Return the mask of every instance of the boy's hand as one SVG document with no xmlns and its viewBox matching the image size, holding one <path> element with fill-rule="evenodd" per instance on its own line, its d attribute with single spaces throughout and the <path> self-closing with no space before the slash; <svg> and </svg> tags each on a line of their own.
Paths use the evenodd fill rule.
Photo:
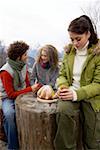
<svg viewBox="0 0 100 150">
<path fill-rule="evenodd" d="M 32 90 L 32 92 L 37 92 L 42 86 L 42 84 L 40 83 L 36 83 L 31 86 Z"/>
</svg>

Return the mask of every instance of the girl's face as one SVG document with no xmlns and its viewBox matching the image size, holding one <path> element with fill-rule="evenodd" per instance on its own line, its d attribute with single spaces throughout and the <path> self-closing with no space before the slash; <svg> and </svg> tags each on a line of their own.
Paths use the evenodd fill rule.
<svg viewBox="0 0 100 150">
<path fill-rule="evenodd" d="M 86 44 L 88 41 L 90 36 L 90 32 L 87 32 L 82 34 L 78 34 L 73 32 L 69 32 L 70 37 L 73 44 L 75 48 L 79 49 L 79 50 L 83 48 Z"/>
<path fill-rule="evenodd" d="M 48 58 L 47 54 L 45 50 L 42 50 L 41 54 L 41 58 L 43 62 L 43 63 L 47 63 L 48 62 Z"/>
<path fill-rule="evenodd" d="M 27 50 L 21 57 L 21 61 L 22 61 L 26 63 L 27 61 L 28 56 L 27 55 Z"/>
</svg>

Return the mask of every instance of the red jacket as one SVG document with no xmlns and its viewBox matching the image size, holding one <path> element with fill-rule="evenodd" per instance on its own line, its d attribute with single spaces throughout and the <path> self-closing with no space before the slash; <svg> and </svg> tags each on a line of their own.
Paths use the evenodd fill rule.
<svg viewBox="0 0 100 150">
<path fill-rule="evenodd" d="M 28 77 L 28 71 L 26 74 L 26 81 L 25 79 L 26 84 L 26 88 L 19 91 L 15 91 L 13 85 L 13 78 L 7 71 L 3 71 L 0 73 L 0 77 L 4 88 L 9 98 L 14 99 L 19 95 L 24 93 L 31 92 L 32 91 Z"/>
</svg>

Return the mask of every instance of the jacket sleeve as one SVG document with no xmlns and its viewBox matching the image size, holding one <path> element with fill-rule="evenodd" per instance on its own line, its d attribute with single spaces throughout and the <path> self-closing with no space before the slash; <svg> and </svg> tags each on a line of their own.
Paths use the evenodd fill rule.
<svg viewBox="0 0 100 150">
<path fill-rule="evenodd" d="M 62 63 L 60 69 L 59 73 L 56 84 L 57 84 L 57 87 L 61 87 L 59 86 L 64 85 L 69 86 L 69 85 L 67 78 L 66 69 L 65 65 L 66 67 L 65 61 L 67 58 L 67 54 L 65 53 Z"/>
<path fill-rule="evenodd" d="M 49 83 L 47 83 L 53 87 L 53 89 L 56 89 L 56 81 L 58 76 L 59 70 L 59 68 L 57 68 L 52 72 L 51 73 L 51 78 Z"/>
</svg>

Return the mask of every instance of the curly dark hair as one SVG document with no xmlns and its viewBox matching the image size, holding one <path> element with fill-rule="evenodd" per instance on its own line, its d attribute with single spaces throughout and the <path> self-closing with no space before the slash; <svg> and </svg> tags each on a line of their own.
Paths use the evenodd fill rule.
<svg viewBox="0 0 100 150">
<path fill-rule="evenodd" d="M 7 48 L 8 53 L 8 57 L 13 60 L 15 60 L 19 57 L 21 57 L 29 48 L 29 44 L 28 46 L 25 42 L 21 41 L 17 41 L 9 45 L 8 50 Z"/>
</svg>

